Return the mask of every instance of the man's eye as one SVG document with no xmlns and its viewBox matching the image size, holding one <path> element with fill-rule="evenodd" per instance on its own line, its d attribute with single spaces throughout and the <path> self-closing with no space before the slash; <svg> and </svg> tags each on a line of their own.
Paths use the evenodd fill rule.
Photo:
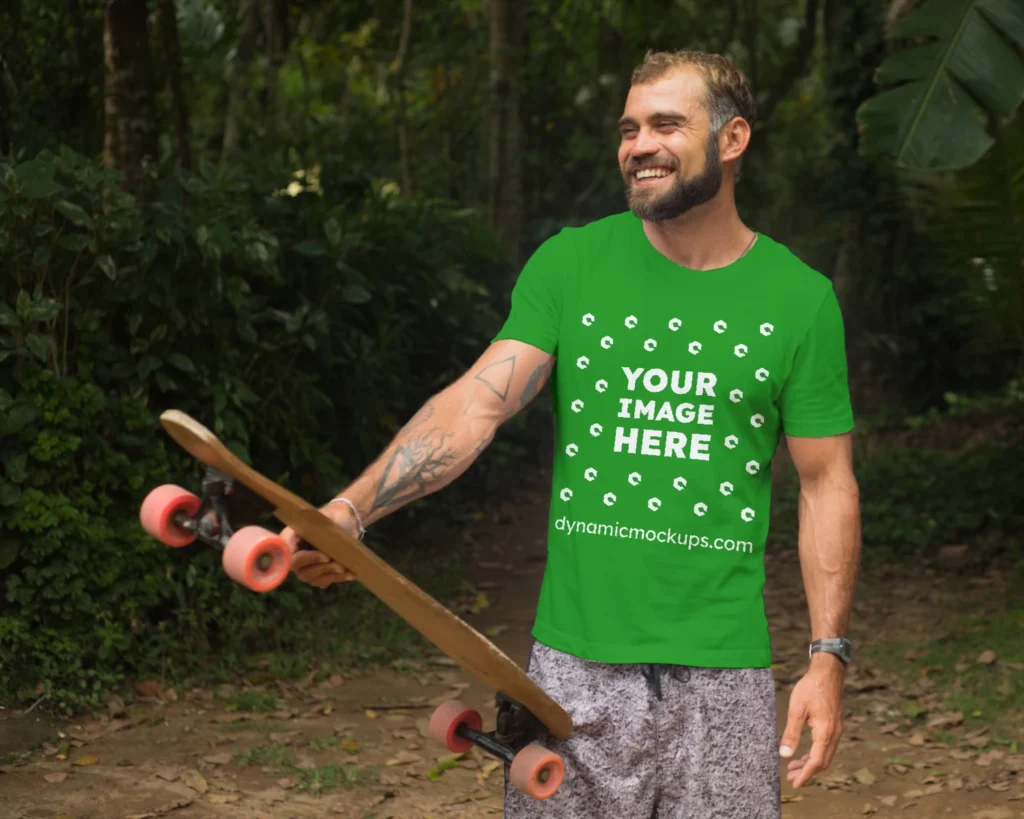
<svg viewBox="0 0 1024 819">
<path fill-rule="evenodd" d="M 674 128 L 675 124 L 671 122 L 662 122 L 657 125 L 658 130 L 670 130 Z"/>
<path fill-rule="evenodd" d="M 633 128 L 623 128 L 620 132 L 623 137 L 630 137 L 636 134 L 637 129 Z"/>
</svg>

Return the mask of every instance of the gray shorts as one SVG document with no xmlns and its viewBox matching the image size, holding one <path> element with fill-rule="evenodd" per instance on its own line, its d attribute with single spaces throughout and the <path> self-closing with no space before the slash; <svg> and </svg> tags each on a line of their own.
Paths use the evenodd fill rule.
<svg viewBox="0 0 1024 819">
<path fill-rule="evenodd" d="M 557 794 L 544 801 L 535 800 L 505 784 L 505 819 L 781 819 L 780 782 L 774 682 L 769 668 L 719 669 L 664 665 L 606 664 L 580 659 L 535 642 L 527 671 L 572 717 L 575 729 L 566 742 L 544 736 L 541 743 L 563 757 L 566 767 L 565 779 Z"/>
</svg>

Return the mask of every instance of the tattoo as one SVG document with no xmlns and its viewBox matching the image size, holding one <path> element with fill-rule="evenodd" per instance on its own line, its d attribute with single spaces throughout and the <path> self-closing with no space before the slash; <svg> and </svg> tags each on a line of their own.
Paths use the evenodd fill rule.
<svg viewBox="0 0 1024 819">
<path fill-rule="evenodd" d="M 511 356 L 508 358 L 488 366 L 475 376 L 475 380 L 482 382 L 503 401 L 506 400 L 513 376 L 516 357 Z"/>
<path fill-rule="evenodd" d="M 431 484 L 459 459 L 449 443 L 454 436 L 450 433 L 443 433 L 440 427 L 435 427 L 419 437 L 411 437 L 398 445 L 386 465 L 370 511 L 403 504 L 427 494 Z"/>
<path fill-rule="evenodd" d="M 552 360 L 537 368 L 531 375 L 523 390 L 521 398 L 520 408 L 524 407 L 532 401 L 541 391 L 545 385 L 552 370 L 555 362 Z"/>
</svg>

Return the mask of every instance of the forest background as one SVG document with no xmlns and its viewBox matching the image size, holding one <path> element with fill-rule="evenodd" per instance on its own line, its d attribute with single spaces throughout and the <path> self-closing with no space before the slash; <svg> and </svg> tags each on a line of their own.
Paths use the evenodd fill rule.
<svg viewBox="0 0 1024 819">
<path fill-rule="evenodd" d="M 731 56 L 753 81 L 760 115 L 737 194 L 742 217 L 831 278 L 845 314 L 864 520 L 865 560 L 912 561 L 968 541 L 979 573 L 995 562 L 1022 576 L 1024 341 L 1024 10 L 1011 0 L 731 0 L 719 4 L 612 0 L 353 0 L 8 0 L 0 26 L 0 701 L 71 712 L 96 706 L 126 680 L 228 675 L 260 652 L 278 673 L 299 673 L 314 653 L 340 664 L 386 661 L 412 647 L 367 595 L 327 599 L 293 581 L 272 595 L 254 595 L 226 579 L 212 550 L 169 550 L 142 533 L 137 514 L 146 491 L 167 480 L 193 486 L 198 472 L 157 426 L 159 412 L 172 406 L 200 418 L 247 460 L 313 502 L 322 502 L 361 470 L 430 394 L 463 372 L 499 327 L 520 264 L 553 232 L 625 209 L 614 129 L 634 67 L 649 48 L 700 48 Z M 544 399 L 512 422 L 462 482 L 376 526 L 368 541 L 441 596 L 460 591 L 459 528 L 485 515 L 505 486 L 540 484 L 550 453 L 550 408 Z M 780 469 L 771 548 L 794 548 L 795 481 Z"/>
</svg>

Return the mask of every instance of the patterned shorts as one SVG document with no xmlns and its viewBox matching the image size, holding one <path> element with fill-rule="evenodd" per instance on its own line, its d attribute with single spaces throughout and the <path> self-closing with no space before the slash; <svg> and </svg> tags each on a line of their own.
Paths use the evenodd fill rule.
<svg viewBox="0 0 1024 819">
<path fill-rule="evenodd" d="M 544 737 L 543 745 L 562 756 L 566 766 L 565 780 L 556 795 L 538 802 L 506 784 L 505 819 L 777 819 L 781 816 L 779 764 L 774 685 L 770 668 L 718 669 L 668 665 L 606 664 L 580 659 L 535 642 L 527 671 L 572 717 L 575 731 L 566 742 Z"/>
</svg>

